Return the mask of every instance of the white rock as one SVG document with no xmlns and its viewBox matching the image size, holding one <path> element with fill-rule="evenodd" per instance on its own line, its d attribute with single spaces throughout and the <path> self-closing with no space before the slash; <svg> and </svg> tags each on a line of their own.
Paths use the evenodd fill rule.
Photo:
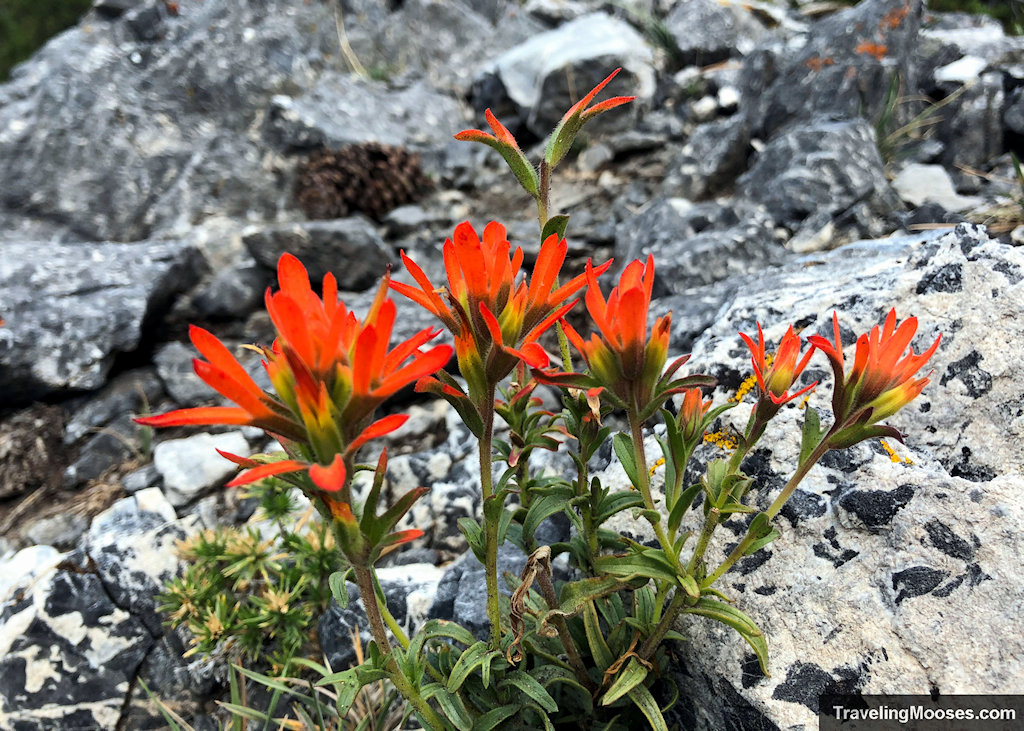
<svg viewBox="0 0 1024 731">
<path fill-rule="evenodd" d="M 968 55 L 937 69 L 934 73 L 935 82 L 967 83 L 976 80 L 989 63 L 983 58 Z"/>
<path fill-rule="evenodd" d="M 933 202 L 952 212 L 959 212 L 979 207 L 982 203 L 981 198 L 958 195 L 955 191 L 952 180 L 943 166 L 915 163 L 911 163 L 902 170 L 893 182 L 893 186 L 903 201 L 915 206 L 920 206 L 927 202 Z"/>
<path fill-rule="evenodd" d="M 197 497 L 205 490 L 214 486 L 236 470 L 236 466 L 216 453 L 218 449 L 245 457 L 251 454 L 247 440 L 240 430 L 219 434 L 200 434 L 182 439 L 168 440 L 157 445 L 154 450 L 154 463 L 163 478 L 164 486 L 168 498 L 174 507 L 181 507 Z"/>
<path fill-rule="evenodd" d="M 28 584 L 31 579 L 44 571 L 53 567 L 67 555 L 48 545 L 34 545 L 21 550 L 10 557 L 0 561 L 0 603 L 5 602 L 14 588 Z"/>
</svg>

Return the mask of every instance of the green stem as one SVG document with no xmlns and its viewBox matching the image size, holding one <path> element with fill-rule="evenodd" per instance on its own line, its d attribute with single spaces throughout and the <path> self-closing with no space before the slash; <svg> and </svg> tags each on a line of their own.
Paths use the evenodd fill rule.
<svg viewBox="0 0 1024 731">
<path fill-rule="evenodd" d="M 637 461 L 637 472 L 640 483 L 637 487 L 641 493 L 646 508 L 650 510 L 657 510 L 652 497 L 650 487 L 650 477 L 643 443 L 642 424 L 632 408 L 629 414 L 629 418 L 634 455 Z M 677 571 L 681 573 L 682 569 L 672 543 L 665 531 L 661 521 L 653 524 L 654 531 L 667 557 L 674 565 Z"/>
<path fill-rule="evenodd" d="M 497 560 L 498 538 L 498 519 L 491 520 L 487 517 L 489 501 L 493 496 L 492 455 L 494 409 L 494 389 L 492 385 L 487 394 L 486 403 L 481 410 L 483 425 L 483 433 L 479 441 L 479 457 L 482 503 L 485 526 L 485 576 L 487 595 L 487 612 L 490 624 L 490 644 L 492 649 L 500 651 L 502 636 L 498 587 Z"/>
<path fill-rule="evenodd" d="M 445 728 L 444 722 L 430 706 L 400 669 L 393 655 L 374 588 L 375 582 L 371 569 L 364 567 L 354 567 L 356 581 L 368 619 L 372 635 L 381 653 L 386 655 L 387 671 L 390 679 L 397 689 L 411 704 L 429 728 L 441 731 Z M 367 598 L 372 597 L 372 602 Z"/>
<path fill-rule="evenodd" d="M 539 192 L 537 197 L 538 215 L 541 233 L 543 232 L 548 220 L 549 195 L 550 181 L 550 169 L 546 161 L 540 162 L 540 175 Z"/>
<path fill-rule="evenodd" d="M 671 626 L 679 610 L 685 602 L 685 593 L 677 589 L 672 599 L 652 634 L 641 647 L 639 654 L 642 659 L 649 660 L 657 650 L 661 642 Z"/>
<path fill-rule="evenodd" d="M 720 509 L 712 507 L 710 510 L 704 522 L 703 528 L 696 547 L 686 567 L 686 572 L 692 575 L 694 570 L 702 559 L 721 517 Z"/>
<path fill-rule="evenodd" d="M 373 572 L 372 576 L 378 605 L 384 622 L 393 635 L 404 649 L 408 649 L 410 642 L 408 637 L 389 610 L 387 606 L 383 591 L 375 572 Z"/>
<path fill-rule="evenodd" d="M 830 448 L 829 443 L 830 431 L 803 463 L 800 464 L 783 489 L 770 506 L 765 512 L 769 521 L 779 512 L 802 480 L 810 470 Z M 702 583 L 703 588 L 710 586 L 732 567 L 743 555 L 756 538 L 749 531 L 715 572 L 706 578 Z"/>
</svg>

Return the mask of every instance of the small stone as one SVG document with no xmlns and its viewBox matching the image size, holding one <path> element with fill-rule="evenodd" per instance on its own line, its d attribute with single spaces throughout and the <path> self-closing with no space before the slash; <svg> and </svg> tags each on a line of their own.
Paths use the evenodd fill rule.
<svg viewBox="0 0 1024 731">
<path fill-rule="evenodd" d="M 160 474 L 154 465 L 150 463 L 141 468 L 129 473 L 122 478 L 122 485 L 129 494 L 133 494 L 145 489 L 152 487 L 158 483 L 160 479 Z"/>
<path fill-rule="evenodd" d="M 167 392 L 179 407 L 191 407 L 206 403 L 216 398 L 215 392 L 195 374 L 193 360 L 200 355 L 190 346 L 180 342 L 171 342 L 159 348 L 154 357 L 158 373 Z"/>
<path fill-rule="evenodd" d="M 154 465 L 162 477 L 167 496 L 174 507 L 182 507 L 235 472 L 236 466 L 218 454 L 217 449 L 244 457 L 251 453 L 247 440 L 240 431 L 218 434 L 200 434 L 186 438 L 169 440 L 159 443 L 154 450 Z"/>
<path fill-rule="evenodd" d="M 952 180 L 947 171 L 940 165 L 928 165 L 913 163 L 906 166 L 893 181 L 892 186 L 904 201 L 915 206 L 920 206 L 928 202 L 933 202 L 952 212 L 960 212 L 979 207 L 983 201 L 976 197 L 960 196 L 954 189 Z"/>
<path fill-rule="evenodd" d="M 88 522 L 84 516 L 76 514 L 68 514 L 38 519 L 27 529 L 26 535 L 33 543 L 62 548 L 71 548 L 89 527 Z"/>
</svg>

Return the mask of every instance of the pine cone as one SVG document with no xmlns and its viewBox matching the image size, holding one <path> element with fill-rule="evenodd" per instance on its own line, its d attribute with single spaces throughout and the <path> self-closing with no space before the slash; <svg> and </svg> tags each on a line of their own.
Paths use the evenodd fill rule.
<svg viewBox="0 0 1024 731">
<path fill-rule="evenodd" d="M 296 203 L 309 219 L 340 218 L 359 212 L 379 221 L 395 207 L 414 201 L 431 184 L 421 170 L 419 156 L 400 147 L 373 143 L 362 143 L 335 150 L 323 150 L 314 154 L 304 163 L 299 166 L 295 192 Z"/>
</svg>

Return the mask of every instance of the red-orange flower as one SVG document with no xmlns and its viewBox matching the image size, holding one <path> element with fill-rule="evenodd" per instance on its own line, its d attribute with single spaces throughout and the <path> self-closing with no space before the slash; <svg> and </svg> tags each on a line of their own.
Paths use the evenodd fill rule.
<svg viewBox="0 0 1024 731">
<path fill-rule="evenodd" d="M 698 376 L 673 381 L 672 376 L 690 357 L 680 357 L 663 373 L 667 357 L 672 313 L 657 318 L 648 338 L 647 322 L 654 277 L 654 260 L 650 255 L 645 264 L 637 259 L 626 267 L 606 301 L 597 282 L 597 271 L 588 263 L 586 270 L 588 288 L 585 298 L 587 309 L 598 331 L 586 342 L 570 324 L 564 323 L 566 334 L 586 362 L 590 375 L 559 373 L 537 374 L 540 380 L 558 385 L 580 388 L 604 387 L 618 406 L 627 408 L 646 419 L 668 396 L 689 387 L 711 383 L 710 379 Z"/>
<path fill-rule="evenodd" d="M 688 388 L 683 391 L 683 396 L 678 415 L 678 423 L 685 442 L 690 442 L 703 435 L 703 427 L 706 415 L 712 404 L 712 399 L 704 400 L 702 392 L 699 388 Z"/>
<path fill-rule="evenodd" d="M 910 344 L 917 330 L 917 317 L 909 317 L 898 326 L 894 308 L 888 314 L 882 329 L 875 325 L 869 333 L 860 335 L 857 340 L 853 366 L 849 374 L 845 374 L 844 356 L 837 315 L 833 313 L 833 342 L 817 334 L 808 340 L 828 357 L 834 371 L 836 383 L 833 398 L 833 408 L 836 424 L 842 429 L 831 442 L 841 446 L 875 435 L 900 436 L 898 432 L 880 427 L 868 428 L 892 415 L 920 394 L 929 381 L 928 377 L 914 378 L 935 352 L 941 340 L 941 333 L 925 352 L 915 355 Z"/>
<path fill-rule="evenodd" d="M 391 288 L 416 302 L 435 314 L 454 335 L 460 370 L 467 381 L 473 403 L 491 408 L 483 402 L 496 385 L 521 360 L 534 367 L 546 366 L 549 358 L 536 340 L 576 303 L 566 301 L 586 283 L 583 274 L 556 288 L 555 284 L 567 251 L 566 241 L 553 234 L 543 242 L 530 280 L 516 281 L 523 261 L 523 252 L 520 246 L 511 253 L 504 226 L 493 221 L 485 227 L 482 241 L 468 221 L 456 226 L 453 237 L 446 241 L 443 250 L 448 286 L 446 291 L 435 288 L 423 271 L 403 251 L 401 259 L 419 287 L 391 281 Z M 593 271 L 600 274 L 609 266 L 609 261 Z"/>
<path fill-rule="evenodd" d="M 758 339 L 756 345 L 753 339 L 744 333 L 739 334 L 751 352 L 751 363 L 760 388 L 761 396 L 758 405 L 762 418 L 766 420 L 776 413 L 780 406 L 812 390 L 818 383 L 817 381 L 792 394 L 787 393 L 806 366 L 814 351 L 812 346 L 800 360 L 801 340 L 790 325 L 783 337 L 773 358 L 769 361 L 765 349 L 765 342 L 761 326 L 757 323 Z"/>
<path fill-rule="evenodd" d="M 216 336 L 193 325 L 190 338 L 206 360 L 196 359 L 193 367 L 202 380 L 238 406 L 190 408 L 136 420 L 141 424 L 157 427 L 185 425 L 233 424 L 257 426 L 280 438 L 294 459 L 264 464 L 250 460 L 233 460 L 252 469 L 232 482 L 237 485 L 274 474 L 307 471 L 312 482 L 323 490 L 336 491 L 346 482 L 346 462 L 364 442 L 397 429 L 407 417 L 397 414 L 369 424 L 374 409 L 398 390 L 443 367 L 453 352 L 449 346 L 438 346 L 424 352 L 419 349 L 438 332 L 427 328 L 389 351 L 390 336 L 395 317 L 395 305 L 388 297 L 386 276 L 365 319 L 361 321 L 337 299 L 336 279 L 330 273 L 323 278 L 323 298 L 312 291 L 306 270 L 295 257 L 285 253 L 278 262 L 279 292 L 266 294 L 266 305 L 278 335 L 271 348 L 262 348 L 264 364 L 277 394 L 264 392 Z"/>
</svg>

